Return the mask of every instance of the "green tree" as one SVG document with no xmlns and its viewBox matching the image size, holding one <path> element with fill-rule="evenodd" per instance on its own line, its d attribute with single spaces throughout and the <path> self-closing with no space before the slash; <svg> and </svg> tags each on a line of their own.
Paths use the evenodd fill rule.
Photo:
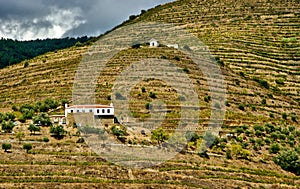
<svg viewBox="0 0 300 189">
<path fill-rule="evenodd" d="M 44 104 L 46 105 L 51 109 L 55 109 L 59 106 L 59 102 L 50 98 L 46 98 L 48 99 L 45 99 Z"/>
<path fill-rule="evenodd" d="M 30 124 L 28 128 L 28 130 L 32 133 L 30 134 L 35 134 L 35 132 L 38 132 L 42 129 L 40 127 L 33 124 Z"/>
<path fill-rule="evenodd" d="M 27 144 L 23 144 L 23 149 L 25 149 L 28 154 L 29 150 L 33 149 L 32 148 L 32 144 L 26 143 Z"/>
<path fill-rule="evenodd" d="M 2 148 L 6 153 L 7 151 L 8 150 L 12 148 L 12 145 L 8 143 L 4 143 L 2 144 Z"/>
<path fill-rule="evenodd" d="M 157 142 L 160 147 L 161 145 L 164 141 L 165 141 L 169 139 L 169 135 L 163 128 L 159 128 L 154 130 L 150 133 L 152 133 L 151 135 L 151 139 Z"/>
<path fill-rule="evenodd" d="M 51 126 L 52 124 L 51 120 L 48 114 L 44 113 L 40 113 L 40 114 L 33 118 L 34 125 L 35 124 L 46 126 Z"/>
<path fill-rule="evenodd" d="M 9 112 L 4 115 L 4 120 L 7 121 L 14 121 L 16 117 L 16 115 L 12 113 Z"/>
<path fill-rule="evenodd" d="M 66 132 L 64 129 L 65 128 L 61 125 L 57 126 L 51 126 L 50 129 L 50 134 L 51 132 L 54 136 L 55 137 L 58 139 L 62 139 L 64 136 Z"/>
<path fill-rule="evenodd" d="M 111 129 L 113 135 L 117 136 L 119 138 L 125 135 L 126 133 L 126 132 L 125 128 L 121 128 L 114 125 Z"/>
<path fill-rule="evenodd" d="M 7 133 L 11 133 L 13 129 L 15 126 L 13 122 L 11 121 L 5 121 L 7 122 L 2 122 L 2 130 Z"/>
</svg>

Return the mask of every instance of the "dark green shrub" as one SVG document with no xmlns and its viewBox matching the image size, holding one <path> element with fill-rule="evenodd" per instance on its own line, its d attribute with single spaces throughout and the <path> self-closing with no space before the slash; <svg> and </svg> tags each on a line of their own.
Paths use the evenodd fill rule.
<svg viewBox="0 0 300 189">
<path fill-rule="evenodd" d="M 284 134 L 279 134 L 279 139 L 281 140 L 285 140 L 286 139 L 286 135 Z"/>
<path fill-rule="evenodd" d="M 111 95 L 107 95 L 107 98 L 106 99 L 110 101 L 111 101 Z"/>
<path fill-rule="evenodd" d="M 41 130 L 40 127 L 33 124 L 30 124 L 28 128 L 28 130 L 32 133 L 30 134 L 35 134 L 35 132 L 39 132 Z"/>
<path fill-rule="evenodd" d="M 284 83 L 283 79 L 277 79 L 275 80 L 276 84 L 280 85 L 284 85 Z"/>
<path fill-rule="evenodd" d="M 51 133 L 53 134 L 55 138 L 60 139 L 62 139 L 66 133 L 66 131 L 65 131 L 63 126 L 61 125 L 57 126 L 51 126 L 50 129 L 50 133 Z"/>
<path fill-rule="evenodd" d="M 238 108 L 243 111 L 245 110 L 245 105 L 243 104 L 239 104 Z"/>
<path fill-rule="evenodd" d="M 287 114 L 286 113 L 282 113 L 282 118 L 286 120 L 287 118 Z"/>
<path fill-rule="evenodd" d="M 270 134 L 271 130 L 270 128 L 266 127 L 265 130 L 266 133 L 269 134 Z"/>
<path fill-rule="evenodd" d="M 208 103 L 211 99 L 211 96 L 205 96 L 204 99 L 204 101 Z"/>
<path fill-rule="evenodd" d="M 249 126 L 248 125 L 244 125 L 243 124 L 242 129 L 245 130 L 249 129 Z"/>
<path fill-rule="evenodd" d="M 124 128 L 120 128 L 114 125 L 111 129 L 112 134 L 118 137 L 118 138 L 124 136 L 126 134 L 126 130 Z"/>
<path fill-rule="evenodd" d="M 61 102 L 61 106 L 64 107 L 66 106 L 64 105 L 69 103 L 69 100 L 65 99 L 62 99 Z"/>
<path fill-rule="evenodd" d="M 271 145 L 269 149 L 269 152 L 273 154 L 277 154 L 280 150 L 280 145 L 278 143 L 275 143 L 271 144 Z"/>
<path fill-rule="evenodd" d="M 33 123 L 37 125 L 47 126 L 51 126 L 52 124 L 51 120 L 48 114 L 46 113 L 40 113 L 40 114 L 34 117 L 33 119 Z"/>
<path fill-rule="evenodd" d="M 295 130 L 295 126 L 289 126 L 288 128 L 290 132 L 296 131 Z"/>
<path fill-rule="evenodd" d="M 271 133 L 271 137 L 273 140 L 277 140 L 279 138 L 279 134 L 280 134 L 277 130 L 276 132 L 273 132 Z"/>
<path fill-rule="evenodd" d="M 228 108 L 230 105 L 229 101 L 227 100 L 226 99 L 225 104 Z"/>
<path fill-rule="evenodd" d="M 254 127 L 253 127 L 255 131 L 259 131 L 264 132 L 264 130 L 265 130 L 263 126 L 259 125 L 254 125 Z"/>
<path fill-rule="evenodd" d="M 184 67 L 183 70 L 185 73 L 189 74 L 190 72 L 188 68 L 186 67 Z"/>
<path fill-rule="evenodd" d="M 26 143 L 27 144 L 23 144 L 23 149 L 25 149 L 28 154 L 28 151 L 32 149 L 32 144 Z"/>
<path fill-rule="evenodd" d="M 149 95 L 149 97 L 154 99 L 155 97 L 156 99 L 156 94 L 154 92 L 150 92 Z"/>
<path fill-rule="evenodd" d="M 263 140 L 259 138 L 259 139 L 256 140 L 256 144 L 258 144 L 260 146 L 264 146 L 264 144 Z"/>
<path fill-rule="evenodd" d="M 282 128 L 280 126 L 276 126 L 278 127 L 275 127 L 275 131 L 277 131 L 281 132 Z"/>
<path fill-rule="evenodd" d="M 254 145 L 253 148 L 253 150 L 258 151 L 259 149 L 260 148 L 256 145 Z"/>
<path fill-rule="evenodd" d="M 270 132 L 274 132 L 275 131 L 275 127 L 271 124 L 267 123 L 266 125 L 265 123 L 265 127 L 270 129 Z"/>
<path fill-rule="evenodd" d="M 249 136 L 253 134 L 252 131 L 248 130 L 245 131 L 246 136 Z"/>
<path fill-rule="evenodd" d="M 44 142 L 49 142 L 49 138 L 45 137 L 43 139 Z"/>
<path fill-rule="evenodd" d="M 296 115 L 291 115 L 291 118 L 293 122 L 297 122 L 297 118 Z"/>
<path fill-rule="evenodd" d="M 283 128 L 281 132 L 282 134 L 289 135 L 290 132 L 289 131 L 287 128 Z"/>
<path fill-rule="evenodd" d="M 145 107 L 148 111 L 149 110 L 151 109 L 151 105 L 148 101 L 145 105 Z"/>
<path fill-rule="evenodd" d="M 142 93 L 145 93 L 146 92 L 146 88 L 143 86 L 141 89 Z"/>
<path fill-rule="evenodd" d="M 271 142 L 269 138 L 265 138 L 264 142 L 267 144 L 270 144 Z"/>
<path fill-rule="evenodd" d="M 255 135 L 258 137 L 263 136 L 263 132 L 259 130 L 257 130 L 256 132 L 255 130 Z"/>
<path fill-rule="evenodd" d="M 244 133 L 244 129 L 240 127 L 236 128 L 236 132 L 239 136 L 241 133 Z"/>
<path fill-rule="evenodd" d="M 250 145 L 246 142 L 242 142 L 242 143 L 241 145 L 243 149 L 245 149 Z"/>
<path fill-rule="evenodd" d="M 231 150 L 227 149 L 226 152 L 226 158 L 228 159 L 232 159 L 232 157 Z"/>
<path fill-rule="evenodd" d="M 12 113 L 8 112 L 9 113 L 5 113 L 4 116 L 4 120 L 7 121 L 14 121 L 16 117 L 16 115 Z"/>
<path fill-rule="evenodd" d="M 26 61 L 24 64 L 24 68 L 28 67 L 29 66 L 29 62 Z"/>
<path fill-rule="evenodd" d="M 175 55 L 174 60 L 179 61 L 180 61 L 180 57 L 178 56 L 176 56 Z M 186 68 L 186 67 L 185 66 L 185 68 Z"/>
<path fill-rule="evenodd" d="M 51 109 L 55 109 L 59 106 L 59 102 L 50 98 L 48 98 L 44 100 L 44 102 L 45 106 L 49 107 Z"/>
<path fill-rule="evenodd" d="M 290 146 L 290 147 L 294 147 L 295 145 L 295 141 L 293 140 L 289 140 L 288 143 Z"/>
<path fill-rule="evenodd" d="M 8 150 L 12 148 L 12 145 L 8 143 L 4 143 L 2 144 L 2 148 L 6 153 L 7 151 Z"/>
<path fill-rule="evenodd" d="M 264 98 L 263 98 L 261 103 L 264 105 L 268 104 L 266 103 L 266 99 Z"/>
<path fill-rule="evenodd" d="M 284 150 L 284 151 L 274 158 L 273 161 L 283 169 L 287 171 L 289 171 L 296 174 L 296 175 L 300 175 L 300 162 L 299 157 L 296 151 L 294 150 Z"/>
<path fill-rule="evenodd" d="M 2 130 L 6 133 L 11 133 L 13 129 L 15 126 L 13 122 L 11 121 L 5 121 L 7 122 L 2 122 Z"/>
<path fill-rule="evenodd" d="M 271 88 L 270 87 L 267 81 L 265 80 L 259 80 L 259 84 L 263 87 L 267 89 Z"/>
<path fill-rule="evenodd" d="M 18 111 L 18 110 L 17 106 L 13 105 L 12 108 L 13 111 Z"/>
</svg>

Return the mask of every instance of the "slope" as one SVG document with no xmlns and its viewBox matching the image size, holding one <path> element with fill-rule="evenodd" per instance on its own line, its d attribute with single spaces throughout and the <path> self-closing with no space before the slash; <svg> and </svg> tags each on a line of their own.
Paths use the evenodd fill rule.
<svg viewBox="0 0 300 189">
<path fill-rule="evenodd" d="M 299 177 L 281 170 L 272 160 L 276 155 L 270 150 L 273 143 L 278 143 L 281 148 L 294 148 L 299 150 L 300 131 L 298 119 L 299 112 L 299 3 L 295 1 L 207 1 L 183 0 L 156 7 L 126 23 L 153 21 L 173 22 L 186 28 L 201 39 L 209 48 L 220 64 L 227 83 L 226 117 L 218 143 L 209 151 L 216 155 L 209 159 L 189 154 L 180 154 L 168 162 L 152 169 L 140 170 L 132 170 L 112 165 L 102 160 L 99 156 L 90 153 L 90 149 L 86 146 L 75 143 L 78 138 L 71 137 L 63 141 L 51 141 L 50 145 L 41 143 L 35 144 L 34 153 L 17 158 L 14 153 L 3 156 L 4 169 L 10 171 L 1 175 L 3 186 L 14 187 L 12 183 L 18 178 L 20 187 L 39 187 L 50 188 L 52 183 L 61 184 L 60 187 L 123 187 L 137 188 L 141 187 L 172 188 L 236 188 L 240 187 L 251 188 L 299 188 Z M 49 97 L 58 99 L 65 98 L 71 100 L 73 81 L 78 64 L 89 46 L 74 47 L 40 56 L 29 61 L 29 66 L 25 68 L 23 63 L 0 70 L 0 87 L 1 106 L 6 107 L 39 101 Z M 117 77 L 130 63 L 147 58 L 166 58 L 183 69 L 189 70 L 188 74 L 197 88 L 201 107 L 199 127 L 201 133 L 207 128 L 211 103 L 206 97 L 210 96 L 203 74 L 195 68 L 194 64 L 178 51 L 165 47 L 153 48 L 146 47 L 137 49 L 132 48 L 122 51 L 111 60 L 102 77 L 98 77 L 97 101 L 107 105 L 110 101 L 111 89 Z M 155 92 L 157 98 L 166 101 L 170 109 L 164 127 L 171 128 L 178 123 L 178 98 L 175 91 L 169 91 L 169 86 L 156 80 L 142 81 L 132 90 L 131 109 L 135 117 L 141 121 L 149 119 L 149 111 L 145 105 L 152 100 L 148 92 Z M 16 173 L 16 164 L 23 169 L 25 173 Z M 223 136 L 231 132 L 235 137 L 231 139 Z M 45 174 L 40 165 L 49 171 Z M 21 146 L 16 145 L 20 154 Z M 141 90 L 144 85 L 146 93 Z M 195 146 L 189 144 L 190 149 Z M 283 117 L 284 112 L 288 118 Z"/>
</svg>

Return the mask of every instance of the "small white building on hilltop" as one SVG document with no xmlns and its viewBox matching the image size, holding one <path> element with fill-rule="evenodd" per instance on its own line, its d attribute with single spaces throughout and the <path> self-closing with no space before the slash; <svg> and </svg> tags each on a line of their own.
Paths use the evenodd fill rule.
<svg viewBox="0 0 300 189">
<path fill-rule="evenodd" d="M 159 46 L 159 42 L 155 39 L 153 38 L 149 41 L 150 47 L 158 47 Z"/>
<path fill-rule="evenodd" d="M 67 117 L 69 113 L 93 113 L 95 117 L 96 116 L 114 116 L 114 107 L 112 103 L 108 106 L 109 105 L 96 105 L 98 104 L 90 105 L 78 105 L 68 106 L 68 104 L 65 105 L 65 117 Z"/>
</svg>

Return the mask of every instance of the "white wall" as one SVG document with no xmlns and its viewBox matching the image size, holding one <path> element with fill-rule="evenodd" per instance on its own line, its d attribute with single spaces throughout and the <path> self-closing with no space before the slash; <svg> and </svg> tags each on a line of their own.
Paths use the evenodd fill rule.
<svg viewBox="0 0 300 189">
<path fill-rule="evenodd" d="M 94 115 L 105 116 L 113 116 L 114 114 L 114 108 L 112 107 L 110 108 L 69 108 L 65 109 L 65 115 L 67 118 L 67 114 L 72 113 L 88 113 L 92 112 Z"/>
</svg>

